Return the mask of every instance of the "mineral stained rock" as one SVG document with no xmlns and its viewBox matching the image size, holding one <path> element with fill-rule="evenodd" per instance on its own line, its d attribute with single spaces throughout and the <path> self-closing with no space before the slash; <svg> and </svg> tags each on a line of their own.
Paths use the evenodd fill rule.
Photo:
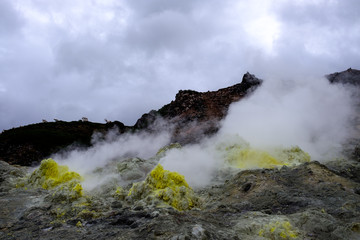
<svg viewBox="0 0 360 240">
<path fill-rule="evenodd" d="M 248 147 L 244 147 L 240 145 L 241 146 L 237 145 L 226 148 L 227 155 L 226 157 L 228 163 L 233 166 L 242 169 L 267 168 L 273 168 L 281 166 L 290 166 L 297 165 L 301 163 L 310 162 L 310 155 L 302 150 L 298 147 L 293 147 L 289 149 L 277 149 L 272 153 L 262 150 L 252 149 Z"/>
<path fill-rule="evenodd" d="M 82 196 L 82 188 L 81 183 L 82 177 L 77 173 L 69 170 L 67 166 L 60 165 L 52 159 L 44 159 L 41 163 L 38 169 L 34 170 L 34 172 L 27 178 L 17 184 L 17 187 L 31 187 L 33 188 L 40 187 L 47 190 L 53 190 L 56 192 L 67 192 L 67 195 L 69 195 L 70 199 L 76 199 Z"/>
<path fill-rule="evenodd" d="M 175 172 L 171 172 L 163 169 L 163 167 L 159 164 L 153 169 L 144 181 L 136 183 L 135 182 L 129 192 L 128 196 L 130 201 L 139 200 L 145 200 L 146 206 L 160 201 L 165 203 L 181 211 L 185 210 L 189 210 L 198 204 L 198 200 L 195 195 L 193 191 L 189 186 L 185 180 L 184 176 L 180 174 Z"/>
</svg>

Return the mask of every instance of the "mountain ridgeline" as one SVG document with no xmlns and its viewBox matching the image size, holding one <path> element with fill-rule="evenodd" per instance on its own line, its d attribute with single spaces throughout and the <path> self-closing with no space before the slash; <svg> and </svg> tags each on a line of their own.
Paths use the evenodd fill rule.
<svg viewBox="0 0 360 240">
<path fill-rule="evenodd" d="M 77 121 L 67 122 L 63 121 L 49 122 L 33 124 L 4 131 L 0 136 L 0 160 L 13 164 L 28 166 L 35 165 L 45 158 L 69 146 L 86 148 L 92 145 L 91 139 L 94 133 L 104 134 L 111 129 L 119 134 L 136 132 L 141 131 L 154 131 L 156 119 L 162 119 L 173 126 L 173 142 L 178 142 L 184 144 L 196 141 L 199 134 L 212 134 L 216 132 L 218 128 L 218 121 L 222 119 L 226 114 L 229 106 L 232 102 L 238 101 L 253 91 L 263 82 L 250 73 L 246 73 L 243 77 L 242 82 L 233 86 L 210 92 L 198 92 L 190 90 L 180 91 L 176 96 L 175 100 L 159 109 L 158 111 L 153 110 L 141 117 L 134 126 L 125 126 L 123 123 L 116 121 L 104 124 L 84 121 Z"/>
<path fill-rule="evenodd" d="M 160 127 L 165 127 L 171 129 L 172 133 L 172 142 L 177 142 L 183 145 L 199 141 L 204 136 L 208 136 L 217 132 L 219 128 L 219 121 L 225 117 L 231 103 L 238 101 L 249 95 L 259 87 L 263 81 L 249 73 L 244 74 L 241 82 L 232 86 L 215 91 L 201 92 L 190 90 L 180 90 L 176 95 L 175 99 L 158 110 L 153 110 L 148 113 L 142 115 L 137 121 L 134 126 L 126 126 L 122 123 L 118 121 L 111 122 L 104 124 L 85 121 L 76 121 L 68 122 L 62 121 L 38 123 L 3 131 L 0 135 L 0 160 L 13 164 L 29 166 L 38 164 L 42 160 L 57 152 L 70 147 L 79 147 L 86 148 L 92 146 L 91 140 L 94 133 L 99 133 L 104 135 L 110 130 L 116 131 L 119 134 L 130 133 L 142 131 L 157 131 L 159 127 L 157 123 L 159 120 L 163 123 Z M 331 83 L 344 84 L 348 84 L 356 86 L 360 86 L 360 71 L 349 68 L 348 70 L 327 75 L 326 76 Z"/>
</svg>

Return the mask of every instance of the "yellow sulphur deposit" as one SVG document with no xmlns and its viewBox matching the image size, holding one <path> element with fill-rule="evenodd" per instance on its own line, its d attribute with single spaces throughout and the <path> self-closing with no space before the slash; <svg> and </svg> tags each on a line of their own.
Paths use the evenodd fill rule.
<svg viewBox="0 0 360 240">
<path fill-rule="evenodd" d="M 130 190 L 128 196 L 135 200 L 147 199 L 147 202 L 154 202 L 154 200 L 158 200 L 171 206 L 178 210 L 187 210 L 192 208 L 197 203 L 197 199 L 195 196 L 193 190 L 189 186 L 185 180 L 184 176 L 176 172 L 172 172 L 164 169 L 159 163 L 149 174 L 144 181 L 134 184 Z"/>
<path fill-rule="evenodd" d="M 80 183 L 82 181 L 82 177 L 77 173 L 69 170 L 68 166 L 59 165 L 52 159 L 47 159 L 42 161 L 40 167 L 33 172 L 30 176 L 28 180 L 28 184 L 35 187 L 41 187 L 45 189 L 54 189 L 59 187 L 63 190 L 67 190 L 71 192 L 71 195 L 76 198 L 82 196 L 82 187 Z"/>
<path fill-rule="evenodd" d="M 236 145 L 226 149 L 226 159 L 229 164 L 234 167 L 243 169 L 266 168 L 273 168 L 281 166 L 291 166 L 311 161 L 310 160 L 310 155 L 302 150 L 298 147 L 294 147 L 285 149 L 276 149 L 268 152 L 263 150 L 253 149 L 248 147 L 244 148 L 244 147 Z"/>
</svg>

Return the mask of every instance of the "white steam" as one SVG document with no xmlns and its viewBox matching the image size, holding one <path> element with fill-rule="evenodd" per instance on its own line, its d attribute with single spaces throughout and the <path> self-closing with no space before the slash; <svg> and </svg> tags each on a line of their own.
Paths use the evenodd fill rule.
<svg viewBox="0 0 360 240">
<path fill-rule="evenodd" d="M 224 163 L 225 153 L 220 149 L 222 145 L 226 147 L 235 144 L 248 144 L 253 148 L 271 152 L 275 149 L 297 146 L 310 154 L 312 160 L 331 160 L 339 155 L 341 150 L 341 144 L 349 137 L 350 129 L 349 121 L 353 114 L 351 94 L 343 85 L 331 85 L 326 79 L 306 79 L 287 81 L 277 81 L 273 79 L 266 81 L 254 93 L 238 102 L 232 104 L 218 134 L 211 139 L 204 139 L 203 143 L 172 150 L 160 161 L 166 169 L 179 172 L 185 176 L 190 185 L 194 187 L 207 185 Z"/>
<path fill-rule="evenodd" d="M 168 152 L 165 157 L 161 159 L 160 163 L 162 164 L 165 169 L 178 172 L 185 176 L 185 178 L 191 187 L 200 187 L 208 184 L 212 180 L 215 171 L 221 167 L 222 159 L 218 152 L 215 148 L 211 140 L 205 141 L 203 142 L 205 143 L 186 146 L 180 149 L 174 149 Z"/>
<path fill-rule="evenodd" d="M 83 176 L 90 176 L 96 169 L 104 167 L 113 161 L 120 161 L 132 157 L 137 157 L 147 159 L 155 155 L 160 148 L 169 143 L 170 139 L 169 133 L 165 131 L 150 135 L 149 133 L 141 132 L 143 133 L 125 134 L 120 136 L 111 131 L 105 136 L 105 140 L 99 140 L 98 136 L 95 135 L 95 139 L 93 139 L 93 146 L 85 150 L 74 150 L 65 154 L 52 156 L 53 158 L 68 166 L 72 171 L 76 171 Z M 83 186 L 90 188 L 92 188 L 105 182 L 113 176 L 106 175 L 101 179 L 91 177 L 87 178 Z"/>
<path fill-rule="evenodd" d="M 325 79 L 303 79 L 284 82 L 280 81 L 267 81 L 249 97 L 231 105 L 229 112 L 222 125 L 220 136 L 228 134 L 239 134 L 254 147 L 265 149 L 271 147 L 289 147 L 297 145 L 311 155 L 312 159 L 323 160 L 330 157 L 334 157 L 341 146 L 349 134 L 349 120 L 353 112 L 351 97 L 348 91 L 341 85 L 335 85 L 331 84 Z"/>
</svg>

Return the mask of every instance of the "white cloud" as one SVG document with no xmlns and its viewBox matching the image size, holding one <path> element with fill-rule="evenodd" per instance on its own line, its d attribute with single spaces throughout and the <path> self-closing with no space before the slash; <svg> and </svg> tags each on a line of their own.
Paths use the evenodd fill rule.
<svg viewBox="0 0 360 240">
<path fill-rule="evenodd" d="M 265 79 L 285 79 L 292 76 L 317 76 L 349 68 L 359 68 L 360 34 L 357 30 L 360 26 L 360 4 L 357 0 L 333 1 L 211 1 L 187 1 L 163 0 L 141 1 L 85 1 L 5 0 L 0 3 L 0 78 L 4 91 L 0 91 L 1 129 L 38 122 L 43 118 L 52 119 L 76 120 L 85 114 L 90 120 L 102 122 L 104 118 L 116 119 L 131 125 L 145 112 L 159 108 L 173 99 L 179 89 L 191 89 L 203 91 L 213 90 L 237 83 L 247 70 Z"/>
</svg>

